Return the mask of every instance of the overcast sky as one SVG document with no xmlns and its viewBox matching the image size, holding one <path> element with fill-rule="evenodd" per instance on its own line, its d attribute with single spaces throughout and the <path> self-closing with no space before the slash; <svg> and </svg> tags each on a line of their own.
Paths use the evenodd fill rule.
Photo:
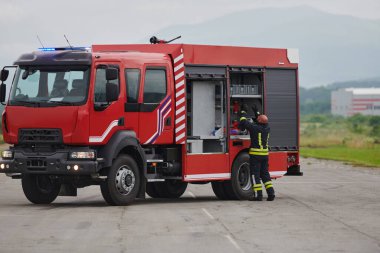
<svg viewBox="0 0 380 253">
<path fill-rule="evenodd" d="M 87 46 L 98 43 L 133 43 L 140 42 L 144 38 L 154 35 L 158 30 L 172 25 L 197 23 L 235 12 L 243 10 L 267 7 L 291 7 L 301 5 L 308 5 L 331 13 L 349 15 L 370 19 L 380 19 L 380 0 L 235 0 L 193 0 L 189 1 L 177 0 L 141 0 L 137 1 L 123 0 L 119 1 L 105 0 L 80 1 L 76 0 L 55 1 L 37 0 L 0 0 L 0 27 L 1 31 L 0 44 L 0 66 L 11 63 L 22 53 L 34 50 L 40 45 L 36 37 L 38 33 L 45 47 L 66 45 L 63 34 L 67 35 L 74 46 Z M 185 38 L 179 42 L 186 42 Z"/>
</svg>

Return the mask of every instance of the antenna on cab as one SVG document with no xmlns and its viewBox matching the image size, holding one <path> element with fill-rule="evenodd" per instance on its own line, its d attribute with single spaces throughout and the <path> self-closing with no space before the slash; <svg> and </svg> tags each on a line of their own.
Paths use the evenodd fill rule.
<svg viewBox="0 0 380 253">
<path fill-rule="evenodd" d="M 65 34 L 64 37 L 66 40 L 71 49 L 73 50 L 73 48 L 68 39 Z"/>
<path fill-rule="evenodd" d="M 45 48 L 38 35 L 37 34 L 37 38 L 41 45 L 44 50 Z"/>
</svg>

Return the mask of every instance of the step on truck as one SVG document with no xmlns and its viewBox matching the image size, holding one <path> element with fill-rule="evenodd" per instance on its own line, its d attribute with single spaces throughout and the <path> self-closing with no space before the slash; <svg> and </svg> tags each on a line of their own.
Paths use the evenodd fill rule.
<svg viewBox="0 0 380 253">
<path fill-rule="evenodd" d="M 254 115 L 254 108 L 268 115 L 271 128 L 269 170 L 272 178 L 278 178 L 284 175 L 301 175 L 299 163 L 299 126 L 298 51 L 293 49 L 272 49 L 241 47 L 159 43 L 155 44 L 94 45 L 90 48 L 43 48 L 37 51 L 21 55 L 12 65 L 1 69 L 1 101 L 5 106 L 2 116 L 2 130 L 4 141 L 10 145 L 9 149 L 2 151 L 0 172 L 15 179 L 21 179 L 23 192 L 29 201 L 36 204 L 47 204 L 53 202 L 57 196 L 77 196 L 77 189 L 92 185 L 98 185 L 106 202 L 111 205 L 125 205 L 148 194 L 151 198 L 179 198 L 185 191 L 188 183 L 203 184 L 210 183 L 215 194 L 219 199 L 250 199 L 253 195 L 248 152 L 250 141 L 248 133 L 240 131 L 237 126 L 241 110 L 245 110 L 248 115 Z M 10 68 L 15 68 L 14 76 L 8 78 Z M 6 80 L 12 86 L 6 95 Z"/>
</svg>

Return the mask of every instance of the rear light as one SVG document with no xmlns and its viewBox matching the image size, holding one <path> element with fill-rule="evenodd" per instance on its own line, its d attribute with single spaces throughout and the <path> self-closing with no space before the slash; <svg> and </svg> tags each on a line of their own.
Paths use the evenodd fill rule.
<svg viewBox="0 0 380 253">
<path fill-rule="evenodd" d="M 295 155 L 291 155 L 289 156 L 288 157 L 288 163 L 295 163 L 296 161 L 296 156 Z"/>
<path fill-rule="evenodd" d="M 292 166 L 298 164 L 299 159 L 298 157 L 298 153 L 288 153 L 287 161 L 288 165 L 288 166 Z"/>
</svg>

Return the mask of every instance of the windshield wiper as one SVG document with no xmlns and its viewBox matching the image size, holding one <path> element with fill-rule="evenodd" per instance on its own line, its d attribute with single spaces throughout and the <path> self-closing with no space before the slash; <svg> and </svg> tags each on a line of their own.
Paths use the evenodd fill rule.
<svg viewBox="0 0 380 253">
<path fill-rule="evenodd" d="M 49 103 L 63 105 L 74 105 L 74 103 L 73 102 L 65 101 L 58 101 L 52 100 L 54 101 L 46 101 Z"/>
<path fill-rule="evenodd" d="M 24 105 L 36 105 L 34 106 L 39 107 L 41 106 L 41 102 L 33 101 L 16 100 L 15 100 L 13 100 L 10 102 L 19 104 Z"/>
</svg>

